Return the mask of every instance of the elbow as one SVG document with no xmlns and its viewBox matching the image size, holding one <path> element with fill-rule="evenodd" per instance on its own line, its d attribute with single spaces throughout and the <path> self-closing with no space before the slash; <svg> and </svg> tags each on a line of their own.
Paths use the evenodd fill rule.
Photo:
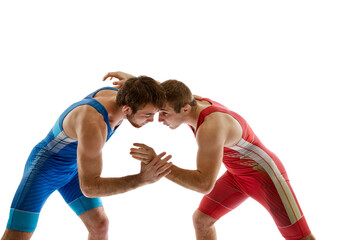
<svg viewBox="0 0 360 240">
<path fill-rule="evenodd" d="M 89 184 L 85 184 L 80 182 L 80 187 L 81 191 L 85 197 L 90 198 L 94 198 L 99 197 L 98 195 L 95 187 Z"/>
<path fill-rule="evenodd" d="M 82 186 L 81 189 L 81 191 L 85 197 L 89 198 L 93 198 L 97 197 L 95 193 L 95 191 L 93 191 L 91 187 L 86 186 Z"/>
<path fill-rule="evenodd" d="M 203 174 L 199 171 L 198 170 L 199 174 L 197 180 L 197 187 L 196 191 L 205 195 L 209 194 L 212 190 L 214 187 L 216 182 L 216 178 L 213 177 L 206 174 Z"/>
<path fill-rule="evenodd" d="M 214 187 L 215 183 L 211 182 L 206 182 L 200 185 L 202 186 L 198 189 L 198 193 L 199 192 L 203 194 L 206 195 L 210 193 Z"/>
</svg>

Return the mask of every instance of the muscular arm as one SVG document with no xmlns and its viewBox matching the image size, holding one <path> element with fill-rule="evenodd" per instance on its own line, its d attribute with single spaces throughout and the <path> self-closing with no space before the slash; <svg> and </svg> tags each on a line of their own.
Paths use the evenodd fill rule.
<svg viewBox="0 0 360 240">
<path fill-rule="evenodd" d="M 180 168 L 174 165 L 170 168 L 172 172 L 166 176 L 168 179 L 186 188 L 205 194 L 211 191 L 215 183 L 222 162 L 224 142 L 226 138 L 226 133 L 219 129 L 223 129 L 218 121 L 211 121 L 203 123 L 199 129 L 197 135 L 198 150 L 197 155 L 197 170 L 189 170 Z M 143 144 L 135 143 L 136 148 L 131 148 L 131 155 L 136 159 L 146 163 L 152 160 L 156 154 L 152 148 Z"/>
<path fill-rule="evenodd" d="M 195 191 L 206 194 L 211 191 L 216 181 L 218 173 L 220 169 L 221 164 L 223 155 L 223 150 L 225 138 L 225 134 L 219 130 L 220 128 L 213 124 L 211 125 L 208 123 L 203 123 L 199 129 L 197 135 L 198 152 L 197 153 L 197 170 L 189 170 L 183 169 L 173 165 L 171 168 L 171 173 L 166 177 L 170 180 L 182 186 Z"/>
<path fill-rule="evenodd" d="M 78 149 L 77 156 L 80 187 L 84 195 L 88 197 L 97 197 L 108 196 L 123 193 L 139 187 L 156 181 L 170 172 L 169 168 L 171 164 L 166 162 L 171 158 L 171 156 L 161 160 L 164 154 L 160 154 L 158 157 L 154 158 L 155 161 L 146 166 L 142 165 L 140 173 L 138 174 L 115 178 L 105 178 L 101 177 L 102 167 L 102 149 L 106 141 L 107 133 L 107 127 L 101 116 L 94 116 L 94 114 L 88 113 L 84 117 L 80 117 L 80 119 L 76 125 L 76 133 L 78 141 Z"/>
</svg>

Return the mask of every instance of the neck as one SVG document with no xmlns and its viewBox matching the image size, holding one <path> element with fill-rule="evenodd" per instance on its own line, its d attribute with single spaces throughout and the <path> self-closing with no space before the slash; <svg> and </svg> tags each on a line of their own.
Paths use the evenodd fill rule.
<svg viewBox="0 0 360 240">
<path fill-rule="evenodd" d="M 197 105 L 191 108 L 191 111 L 187 120 L 186 123 L 191 126 L 195 129 L 196 129 L 199 116 L 202 110 L 209 106 L 208 104 L 204 104 L 200 101 L 197 101 Z"/>
<path fill-rule="evenodd" d="M 121 110 L 122 108 L 122 107 L 117 105 L 115 101 L 111 101 L 111 105 L 110 103 L 108 107 L 108 111 L 109 121 L 112 128 L 113 128 L 120 124 L 122 121 L 122 120 L 126 118 L 126 117 Z"/>
</svg>

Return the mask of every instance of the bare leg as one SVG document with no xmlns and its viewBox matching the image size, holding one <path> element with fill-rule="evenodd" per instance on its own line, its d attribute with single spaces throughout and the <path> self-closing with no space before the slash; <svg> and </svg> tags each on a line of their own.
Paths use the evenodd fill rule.
<svg viewBox="0 0 360 240">
<path fill-rule="evenodd" d="M 33 232 L 27 232 L 17 231 L 9 229 L 6 229 L 4 234 L 1 239 L 2 240 L 29 240 L 33 234 Z"/>
<path fill-rule="evenodd" d="M 313 235 L 312 233 L 307 236 L 301 239 L 302 240 L 316 240 L 316 239 Z"/>
<path fill-rule="evenodd" d="M 193 222 L 196 234 L 196 239 L 199 240 L 215 240 L 217 239 L 216 234 L 216 230 L 214 224 L 218 220 L 205 214 L 198 210 L 196 210 L 193 215 Z"/>
<path fill-rule="evenodd" d="M 109 222 L 103 207 L 98 207 L 93 209 L 92 209 L 84 213 L 79 216 L 84 223 L 88 230 L 89 234 L 88 240 L 107 240 L 108 238 L 108 228 Z"/>
</svg>

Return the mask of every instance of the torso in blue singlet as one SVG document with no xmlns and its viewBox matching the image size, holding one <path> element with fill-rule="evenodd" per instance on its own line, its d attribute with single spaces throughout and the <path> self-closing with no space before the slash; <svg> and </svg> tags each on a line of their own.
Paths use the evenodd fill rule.
<svg viewBox="0 0 360 240">
<path fill-rule="evenodd" d="M 76 164 L 77 152 L 77 141 L 70 138 L 66 135 L 62 127 L 64 118 L 74 109 L 79 106 L 84 105 L 89 105 L 95 108 L 98 112 L 102 114 L 107 125 L 108 130 L 107 141 L 112 135 L 116 129 L 113 131 L 110 126 L 108 115 L 108 113 L 104 106 L 95 99 L 93 98 L 97 92 L 102 90 L 109 89 L 118 90 L 107 86 L 106 88 L 102 88 L 90 94 L 82 100 L 73 104 L 64 111 L 59 118 L 52 129 L 47 136 L 43 141 L 39 143 L 38 147 L 46 149 L 47 153 L 46 155 L 52 154 L 56 159 L 61 160 L 70 164 Z"/>
<path fill-rule="evenodd" d="M 7 228 L 19 231 L 27 231 L 31 232 L 35 230 L 40 211 L 47 198 L 56 190 L 58 190 L 70 207 L 79 215 L 88 210 L 102 205 L 100 199 L 94 198 L 86 198 L 82 193 L 79 184 L 77 165 L 77 141 L 68 137 L 65 133 L 62 126 L 64 118 L 75 108 L 82 105 L 89 105 L 96 109 L 103 117 L 108 129 L 107 140 L 111 137 L 115 130 L 111 130 L 108 113 L 104 106 L 94 98 L 95 94 L 102 90 L 118 90 L 114 88 L 106 87 L 98 90 L 90 94 L 80 101 L 73 104 L 64 111 L 58 119 L 44 140 L 35 146 L 30 155 L 26 163 L 22 180 L 16 193 L 11 206 L 10 216 Z"/>
</svg>

